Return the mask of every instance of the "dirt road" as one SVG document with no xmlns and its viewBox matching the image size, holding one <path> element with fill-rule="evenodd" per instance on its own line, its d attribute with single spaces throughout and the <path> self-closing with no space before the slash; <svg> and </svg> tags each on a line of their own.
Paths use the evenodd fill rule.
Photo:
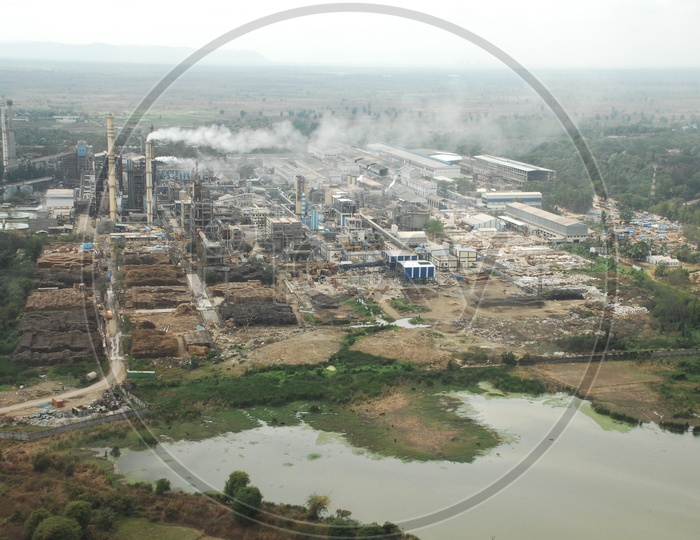
<svg viewBox="0 0 700 540">
<path fill-rule="evenodd" d="M 37 407 L 51 402 L 52 397 L 62 398 L 66 405 L 70 405 L 70 400 L 78 397 L 81 403 L 92 401 L 102 395 L 103 391 L 113 386 L 119 385 L 126 378 L 126 368 L 122 358 L 115 358 L 110 360 L 110 370 L 105 377 L 89 387 L 72 390 L 53 396 L 40 398 L 15 404 L 0 408 L 0 415 L 8 414 L 17 415 L 17 413 L 26 411 L 26 413 L 36 412 Z"/>
</svg>

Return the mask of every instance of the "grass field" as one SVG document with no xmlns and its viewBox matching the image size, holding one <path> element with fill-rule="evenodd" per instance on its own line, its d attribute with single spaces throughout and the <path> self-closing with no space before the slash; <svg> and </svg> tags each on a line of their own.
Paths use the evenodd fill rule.
<svg viewBox="0 0 700 540">
<path fill-rule="evenodd" d="M 152 540 L 215 540 L 215 537 L 208 536 L 199 531 L 186 527 L 150 522 L 149 520 L 141 518 L 127 518 L 120 521 L 114 537 L 123 540 L 142 540 L 145 538 Z"/>
</svg>

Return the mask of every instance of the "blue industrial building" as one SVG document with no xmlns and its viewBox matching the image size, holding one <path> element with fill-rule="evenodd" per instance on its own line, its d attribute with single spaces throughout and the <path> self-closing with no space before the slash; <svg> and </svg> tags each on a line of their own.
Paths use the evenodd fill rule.
<svg viewBox="0 0 700 540">
<path fill-rule="evenodd" d="M 402 269 L 405 277 L 409 279 L 433 279 L 435 276 L 435 267 L 433 263 L 422 260 L 418 260 L 416 261 L 402 261 L 398 263 Z"/>
</svg>

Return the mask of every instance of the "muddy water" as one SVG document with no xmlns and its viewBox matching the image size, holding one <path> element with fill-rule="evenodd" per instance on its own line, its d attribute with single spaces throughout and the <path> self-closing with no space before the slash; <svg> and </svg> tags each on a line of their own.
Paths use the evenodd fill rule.
<svg viewBox="0 0 700 540">
<path fill-rule="evenodd" d="M 418 463 L 379 457 L 349 446 L 340 435 L 319 432 L 307 427 L 264 427 L 238 434 L 230 434 L 199 442 L 176 442 L 162 445 L 170 456 L 147 452 L 124 452 L 118 463 L 119 471 L 131 478 L 154 480 L 163 476 L 171 479 L 173 486 L 192 491 L 206 488 L 221 489 L 231 470 L 246 470 L 268 500 L 302 505 L 312 492 L 330 495 L 333 509 L 351 509 L 355 518 L 368 522 L 389 520 L 398 523 L 438 512 L 480 492 L 523 461 L 540 442 L 548 440 L 550 431 L 571 401 L 566 395 L 535 398 L 458 394 L 464 401 L 463 412 L 501 431 L 506 442 L 469 464 L 442 462 Z M 700 527 L 700 438 L 665 433 L 652 425 L 632 429 L 595 414 L 585 403 L 545 454 L 522 475 L 486 501 L 452 518 L 437 522 L 428 516 L 414 532 L 422 539 L 505 538 L 528 539 L 567 538 L 696 538 Z"/>
</svg>

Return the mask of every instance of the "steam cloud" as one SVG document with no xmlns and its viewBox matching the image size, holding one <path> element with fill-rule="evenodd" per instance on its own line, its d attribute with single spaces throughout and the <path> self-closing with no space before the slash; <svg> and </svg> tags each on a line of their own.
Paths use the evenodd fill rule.
<svg viewBox="0 0 700 540">
<path fill-rule="evenodd" d="M 371 142 L 386 142 L 406 148 L 428 147 L 454 151 L 461 146 L 468 148 L 478 145 L 488 149 L 488 153 L 503 154 L 522 153 L 558 131 L 559 127 L 549 122 L 539 122 L 532 131 L 532 137 L 525 141 L 516 141 L 506 135 L 507 130 L 501 122 L 483 116 L 477 121 L 468 121 L 466 104 L 456 101 L 430 104 L 421 114 L 410 110 L 393 115 L 362 114 L 352 118 L 326 115 L 321 118 L 318 126 L 309 137 L 302 134 L 288 121 L 280 122 L 269 128 L 232 131 L 224 126 L 215 125 L 190 129 L 176 127 L 157 130 L 149 134 L 148 139 L 175 142 L 183 142 L 189 145 L 206 146 L 227 153 L 248 153 L 261 148 L 280 147 L 295 152 L 305 152 L 309 144 L 324 146 L 342 144 L 360 148 Z"/>
<path fill-rule="evenodd" d="M 158 140 L 174 142 L 183 142 L 189 145 L 207 146 L 223 152 L 232 152 L 247 153 L 259 148 L 282 147 L 295 151 L 305 151 L 307 142 L 305 137 L 288 122 L 280 122 L 270 129 L 259 129 L 255 130 L 247 129 L 236 132 L 232 132 L 228 127 L 215 125 L 193 129 L 185 129 L 177 127 L 157 130 L 149 134 L 148 140 Z"/>
</svg>

